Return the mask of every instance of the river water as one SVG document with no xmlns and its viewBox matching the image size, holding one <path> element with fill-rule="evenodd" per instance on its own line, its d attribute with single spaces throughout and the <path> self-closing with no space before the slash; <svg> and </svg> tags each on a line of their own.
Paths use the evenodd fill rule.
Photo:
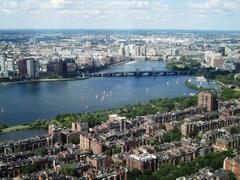
<svg viewBox="0 0 240 180">
<path fill-rule="evenodd" d="M 166 97 L 187 96 L 196 92 L 197 91 L 187 88 L 184 83 L 190 76 L 160 76 L 158 77 L 99 77 L 76 81 L 42 82 L 38 83 L 14 84 L 0 86 L 0 124 L 5 124 L 10 125 L 28 123 L 37 119 L 49 119 L 54 117 L 60 113 L 80 112 L 93 111 L 119 107 L 128 104 L 133 104 L 139 102 L 146 102 L 153 98 L 162 97 Z M 165 70 L 165 62 L 158 62 L 139 61 L 112 67 L 104 71 L 112 72 L 113 71 L 133 71 L 137 69 L 142 70 Z"/>
</svg>

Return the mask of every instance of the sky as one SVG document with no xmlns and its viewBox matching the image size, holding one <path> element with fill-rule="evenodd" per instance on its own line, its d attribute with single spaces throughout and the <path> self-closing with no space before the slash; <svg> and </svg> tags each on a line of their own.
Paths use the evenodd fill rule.
<svg viewBox="0 0 240 180">
<path fill-rule="evenodd" d="M 0 0 L 0 29 L 188 29 L 211 30 L 240 30 L 240 0 Z"/>
</svg>

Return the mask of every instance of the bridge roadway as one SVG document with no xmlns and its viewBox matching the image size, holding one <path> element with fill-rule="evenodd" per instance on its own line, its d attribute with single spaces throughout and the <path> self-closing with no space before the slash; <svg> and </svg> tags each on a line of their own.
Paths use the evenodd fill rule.
<svg viewBox="0 0 240 180">
<path fill-rule="evenodd" d="M 191 71 L 126 71 L 124 72 L 110 72 L 96 73 L 92 73 L 88 74 L 88 76 L 95 77 L 124 77 L 135 76 L 139 77 L 144 76 L 174 76 L 187 75 L 191 75 Z"/>
</svg>

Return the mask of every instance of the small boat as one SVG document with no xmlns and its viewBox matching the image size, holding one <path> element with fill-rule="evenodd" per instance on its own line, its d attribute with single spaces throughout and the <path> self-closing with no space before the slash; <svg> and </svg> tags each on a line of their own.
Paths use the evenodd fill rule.
<svg viewBox="0 0 240 180">
<path fill-rule="evenodd" d="M 4 109 L 2 108 L 1 110 L 3 114 L 4 110 Z"/>
<path fill-rule="evenodd" d="M 96 95 L 96 99 L 98 99 L 98 95 Z"/>
<path fill-rule="evenodd" d="M 169 81 L 167 81 L 166 84 L 169 85 Z"/>
<path fill-rule="evenodd" d="M 146 92 L 150 91 L 148 90 L 150 89 L 146 88 Z"/>
<path fill-rule="evenodd" d="M 132 64 L 138 62 L 136 61 L 131 61 L 127 63 L 125 64 Z"/>
</svg>

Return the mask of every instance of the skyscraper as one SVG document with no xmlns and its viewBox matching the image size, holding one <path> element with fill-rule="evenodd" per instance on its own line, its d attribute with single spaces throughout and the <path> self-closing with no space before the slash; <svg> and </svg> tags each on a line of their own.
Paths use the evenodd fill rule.
<svg viewBox="0 0 240 180">
<path fill-rule="evenodd" d="M 26 62 L 27 71 L 27 75 L 31 78 L 38 78 L 39 76 L 39 61 L 34 59 L 28 59 Z"/>
<path fill-rule="evenodd" d="M 26 66 L 27 59 L 21 59 L 23 60 L 19 60 L 18 63 L 18 67 L 19 75 L 23 76 L 27 75 L 27 64 Z"/>
</svg>

